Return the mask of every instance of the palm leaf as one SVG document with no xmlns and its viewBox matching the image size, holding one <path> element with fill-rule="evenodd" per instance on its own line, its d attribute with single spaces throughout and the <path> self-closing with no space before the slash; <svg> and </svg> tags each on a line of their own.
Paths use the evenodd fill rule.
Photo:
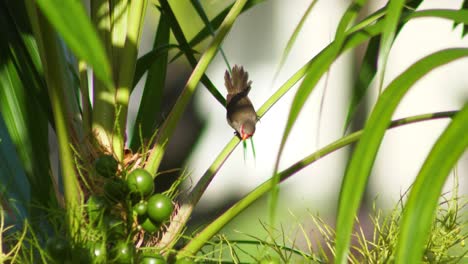
<svg viewBox="0 0 468 264">
<path fill-rule="evenodd" d="M 434 218 L 440 195 L 444 184 L 450 171 L 468 147 L 468 103 L 466 103 L 462 110 L 454 117 L 452 121 L 439 138 L 429 153 L 419 173 L 411 190 L 403 213 L 400 232 L 396 252 L 396 263 L 417 263 L 421 262 L 424 251 Z"/>
<path fill-rule="evenodd" d="M 42 76 L 37 49 L 30 37 L 30 30 L 27 26 L 24 4 L 11 2 L 8 6 L 2 1 L 0 11 L 0 34 L 5 38 L 0 43 L 0 111 L 9 135 L 15 147 L 30 186 L 35 186 L 31 190 L 31 199 L 36 203 L 30 208 L 33 217 L 45 213 L 36 209 L 40 207 L 54 206 L 56 203 L 52 181 L 50 176 L 49 157 L 43 153 L 48 153 L 48 123 L 52 118 L 46 90 Z M 11 178 L 16 174 L 6 174 Z M 17 173 L 21 175 L 21 169 L 18 169 Z M 4 145 L 7 149 L 9 145 Z"/>
<path fill-rule="evenodd" d="M 364 190 L 379 147 L 390 121 L 391 116 L 399 103 L 405 94 L 415 82 L 434 69 L 455 60 L 468 55 L 468 49 L 449 49 L 434 53 L 420 60 L 413 65 L 390 83 L 384 92 L 380 97 L 364 129 L 364 133 L 356 148 L 348 165 L 342 182 L 338 209 L 336 237 L 336 263 L 346 263 L 346 258 L 348 253 L 351 234 L 354 221 Z"/>
<path fill-rule="evenodd" d="M 148 61 L 147 65 L 150 65 L 141 100 L 136 119 L 130 147 L 136 151 L 142 142 L 135 132 L 140 130 L 143 139 L 147 139 L 151 137 L 158 124 L 162 120 L 157 116 L 161 117 L 162 104 L 167 70 L 168 54 L 168 48 L 161 50 L 156 47 L 168 46 L 170 35 L 170 25 L 165 13 L 161 11 L 161 14 L 154 42 L 154 48 L 152 52 L 156 51 L 157 53 L 153 55 L 154 59 Z M 138 61 L 143 64 L 141 57 Z"/>
<path fill-rule="evenodd" d="M 81 2 L 77 1 L 47 0 L 38 0 L 37 4 L 50 23 L 57 31 L 77 57 L 87 62 L 93 69 L 96 76 L 107 85 L 111 86 L 112 82 L 110 65 L 103 46 L 96 32 L 91 23 Z"/>
<path fill-rule="evenodd" d="M 397 33 L 397 27 L 399 23 L 401 13 L 405 3 L 405 0 L 394 0 L 389 2 L 386 8 L 386 13 L 384 19 L 384 30 L 383 30 L 380 42 L 379 54 L 377 58 L 377 67 L 380 72 L 379 79 L 379 91 L 381 91 L 387 61 L 389 52 L 395 37 Z"/>
</svg>

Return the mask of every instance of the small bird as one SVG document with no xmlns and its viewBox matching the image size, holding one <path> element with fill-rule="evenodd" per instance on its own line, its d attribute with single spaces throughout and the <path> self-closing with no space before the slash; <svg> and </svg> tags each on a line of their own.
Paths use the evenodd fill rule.
<svg viewBox="0 0 468 264">
<path fill-rule="evenodd" d="M 227 115 L 227 120 L 229 125 L 236 130 L 236 134 L 243 140 L 250 138 L 255 132 L 255 126 L 258 119 L 256 112 L 248 96 L 251 86 L 252 81 L 248 81 L 248 73 L 240 66 L 235 65 L 232 70 L 232 77 L 227 70 L 225 73 L 225 85 L 228 93 L 226 101 Z"/>
</svg>

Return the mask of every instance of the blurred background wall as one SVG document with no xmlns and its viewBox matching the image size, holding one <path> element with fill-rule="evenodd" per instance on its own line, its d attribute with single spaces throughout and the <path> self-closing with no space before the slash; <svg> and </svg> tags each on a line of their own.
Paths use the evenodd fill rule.
<svg viewBox="0 0 468 264">
<path fill-rule="evenodd" d="M 337 24 L 349 1 L 334 0 L 318 1 L 306 22 L 288 58 L 277 79 L 273 80 L 282 53 L 289 38 L 309 4 L 311 0 L 268 0 L 241 15 L 224 43 L 223 48 L 231 65 L 239 64 L 244 66 L 253 82 L 250 98 L 257 109 L 295 72 L 327 45 L 333 38 Z M 244 161 L 242 146 L 237 148 L 221 169 L 207 190 L 195 212 L 194 220 L 216 216 L 228 205 L 271 177 L 279 145 L 295 89 L 293 89 L 260 120 L 254 137 L 256 156 L 254 160 L 250 146 Z M 348 52 L 332 65 L 327 82 L 323 78 L 307 102 L 290 136 L 280 164 L 280 169 L 285 168 L 309 154 L 341 137 L 352 86 L 358 67 L 356 62 L 361 55 Z M 391 209 L 411 184 L 434 141 L 448 124 L 448 120 L 438 120 L 401 127 L 388 132 L 381 147 L 368 187 L 366 202 L 369 206 L 377 196 L 377 203 L 384 208 Z M 206 170 L 233 135 L 233 131 L 226 122 L 224 108 L 203 87 L 199 87 L 191 106 L 183 119 L 187 121 L 177 128 L 176 137 L 169 145 L 170 151 L 164 161 L 164 168 L 185 168 L 190 174 L 191 182 L 196 182 Z M 308 212 L 320 214 L 333 219 L 341 181 L 350 149 L 342 149 L 304 169 L 282 184 L 280 197 L 282 209 L 278 213 L 282 219 L 290 219 L 292 211 L 297 218 Z M 459 109 L 468 97 L 468 60 L 463 59 L 442 67 L 431 73 L 412 88 L 396 111 L 393 119 L 424 113 Z M 461 39 L 461 26 L 453 29 L 453 25 L 445 20 L 424 18 L 412 20 L 399 34 L 390 54 L 384 81 L 385 85 L 420 58 L 444 47 L 468 46 L 468 38 Z M 190 68 L 184 59 L 177 59 L 169 69 L 166 109 L 170 109 L 190 73 Z M 268 199 L 262 199 L 246 212 L 234 226 L 242 230 L 255 228 L 251 221 L 258 223 L 258 219 L 249 218 L 249 212 L 255 212 L 260 218 L 263 212 L 267 217 Z M 218 88 L 225 94 L 223 75 L 227 67 L 219 54 L 206 73 Z M 184 33 L 189 39 L 204 25 L 195 13 L 187 9 L 176 14 L 183 25 L 194 25 Z M 154 8 L 149 8 L 147 18 L 146 41 L 139 53 L 144 54 L 152 44 L 158 13 Z M 458 170 L 461 194 L 467 194 L 468 154 L 459 161 Z M 423 2 L 421 9 L 436 8 L 459 8 L 461 1 L 444 1 L 432 0 Z M 213 15 L 232 1 L 212 0 L 200 0 L 208 14 Z M 359 112 L 362 120 L 375 103 L 378 89 L 374 84 Z M 367 12 L 373 12 L 387 1 L 370 1 Z M 141 88 L 132 96 L 132 104 L 138 103 L 141 92 Z M 182 4 L 189 6 L 189 1 L 170 1 L 171 5 Z M 324 100 L 321 118 L 319 112 L 322 95 Z M 155 113 L 155 118 L 164 118 L 164 114 Z M 362 128 L 362 123 L 357 122 L 353 128 Z M 174 175 L 168 174 L 165 179 L 170 179 Z M 130 112 L 130 119 L 137 114 Z"/>
</svg>

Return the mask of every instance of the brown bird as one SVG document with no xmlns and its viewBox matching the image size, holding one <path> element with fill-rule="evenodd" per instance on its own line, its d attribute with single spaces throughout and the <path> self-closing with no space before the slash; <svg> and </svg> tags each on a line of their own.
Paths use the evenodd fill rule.
<svg viewBox="0 0 468 264">
<path fill-rule="evenodd" d="M 226 102 L 227 114 L 227 121 L 232 128 L 236 130 L 236 134 L 243 140 L 250 138 L 255 132 L 255 126 L 258 119 L 256 112 L 248 96 L 252 82 L 248 80 L 248 73 L 244 71 L 243 67 L 235 65 L 232 70 L 232 77 L 227 70 L 225 73 L 225 84 L 228 93 Z"/>
</svg>

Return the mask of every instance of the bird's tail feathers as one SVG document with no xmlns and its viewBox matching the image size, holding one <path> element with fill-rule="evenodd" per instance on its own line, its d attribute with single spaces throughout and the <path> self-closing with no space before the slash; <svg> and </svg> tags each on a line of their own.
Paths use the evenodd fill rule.
<svg viewBox="0 0 468 264">
<path fill-rule="evenodd" d="M 241 93 L 246 93 L 246 94 L 250 91 L 250 87 L 252 82 L 248 80 L 248 72 L 244 71 L 243 67 L 241 66 L 235 65 L 232 70 L 232 77 L 227 70 L 225 73 L 225 85 L 229 94 L 233 95 Z"/>
</svg>

